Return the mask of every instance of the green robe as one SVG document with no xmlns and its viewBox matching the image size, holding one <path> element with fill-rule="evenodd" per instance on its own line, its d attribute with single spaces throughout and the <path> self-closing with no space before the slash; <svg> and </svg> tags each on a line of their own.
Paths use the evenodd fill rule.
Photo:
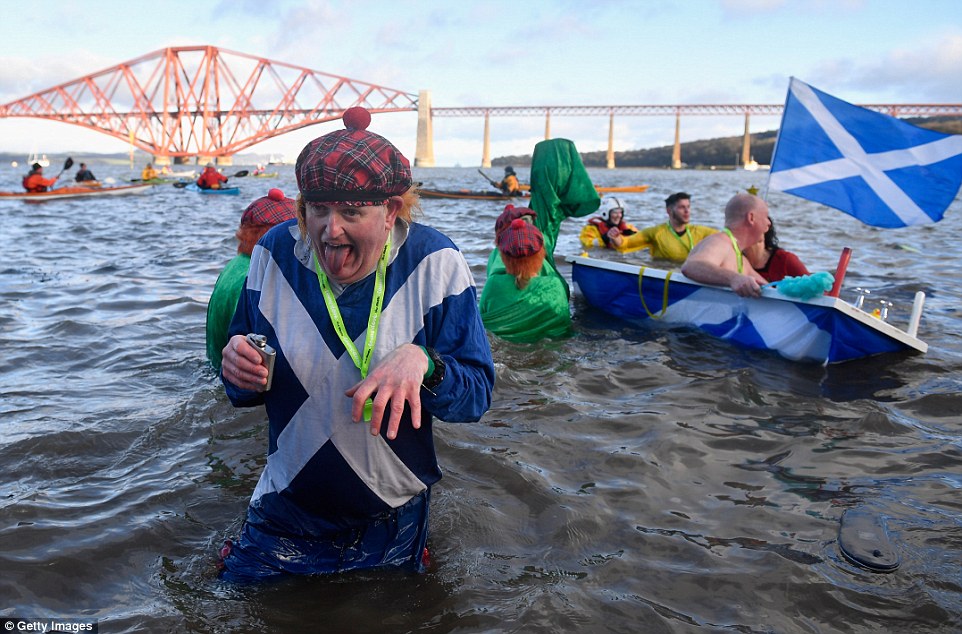
<svg viewBox="0 0 962 634">
<path fill-rule="evenodd" d="M 546 260 L 539 274 L 522 290 L 517 288 L 514 276 L 507 273 L 496 249 L 489 259 L 488 274 L 480 299 L 480 311 L 485 328 L 492 333 L 512 342 L 532 342 L 548 337 L 557 338 L 569 335 L 571 328 L 570 310 L 567 285 L 563 278 L 554 273 Z"/>
<path fill-rule="evenodd" d="M 222 351 L 228 340 L 227 333 L 232 319 L 250 267 L 250 255 L 240 253 L 229 262 L 218 276 L 208 304 L 206 327 L 206 339 L 207 357 L 214 369 L 220 372 L 222 360 Z"/>
<path fill-rule="evenodd" d="M 524 290 L 517 289 L 513 276 L 507 274 L 499 253 L 495 249 L 489 257 L 486 281 L 480 301 L 482 319 L 488 331 L 512 341 L 532 342 L 547 337 L 559 337 L 570 334 L 571 325 L 568 284 L 554 264 L 554 251 L 562 221 L 570 217 L 586 216 L 598 210 L 600 198 L 573 143 L 565 139 L 554 139 L 540 142 L 535 146 L 531 172 L 531 208 L 538 212 L 534 223 L 544 236 L 546 258 L 539 275 L 531 280 Z"/>
<path fill-rule="evenodd" d="M 554 267 L 554 251 L 562 221 L 571 217 L 583 217 L 595 212 L 599 208 L 600 198 L 585 168 L 574 143 L 566 139 L 554 139 L 539 142 L 534 149 L 530 178 L 531 192 L 530 207 L 537 213 L 534 222 L 544 236 L 547 259 Z"/>
</svg>

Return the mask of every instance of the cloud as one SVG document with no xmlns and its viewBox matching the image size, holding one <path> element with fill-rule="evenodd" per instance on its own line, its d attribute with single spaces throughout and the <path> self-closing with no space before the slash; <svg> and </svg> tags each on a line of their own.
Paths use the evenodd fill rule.
<svg viewBox="0 0 962 634">
<path fill-rule="evenodd" d="M 786 0 L 720 0 L 720 5 L 724 19 L 742 19 L 748 17 L 755 17 L 784 12 L 791 12 L 795 14 L 815 14 L 859 11 L 865 7 L 865 0 L 808 0 L 790 3 Z"/>
<path fill-rule="evenodd" d="M 824 90 L 850 89 L 858 93 L 870 94 L 876 103 L 881 97 L 896 103 L 959 103 L 962 98 L 962 30 L 956 29 L 928 39 L 917 47 L 905 47 L 894 49 L 882 58 L 867 62 L 844 58 L 828 60 L 813 68 L 810 82 Z M 863 101 L 856 96 L 838 95 L 849 101 Z"/>
</svg>

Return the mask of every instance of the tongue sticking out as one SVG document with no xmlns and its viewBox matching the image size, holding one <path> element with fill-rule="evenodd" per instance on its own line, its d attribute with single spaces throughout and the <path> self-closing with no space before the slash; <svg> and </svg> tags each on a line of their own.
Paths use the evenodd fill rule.
<svg viewBox="0 0 962 634">
<path fill-rule="evenodd" d="M 324 259 L 325 269 L 334 276 L 340 273 L 344 265 L 352 250 L 350 246 L 346 245 L 340 246 L 334 246 L 329 244 L 324 246 Z"/>
</svg>

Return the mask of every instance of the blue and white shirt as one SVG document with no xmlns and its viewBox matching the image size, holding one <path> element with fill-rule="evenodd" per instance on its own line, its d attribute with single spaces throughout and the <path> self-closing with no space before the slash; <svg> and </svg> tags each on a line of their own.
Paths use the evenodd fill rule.
<svg viewBox="0 0 962 634">
<path fill-rule="evenodd" d="M 247 281 L 228 334 L 262 333 L 277 352 L 271 390 L 265 393 L 241 390 L 225 380 L 226 393 L 235 406 L 266 405 L 270 428 L 267 465 L 253 493 L 251 505 L 280 529 L 303 530 L 296 519 L 286 527 L 286 517 L 305 513 L 342 526 L 352 526 L 385 511 L 402 505 L 441 479 L 433 442 L 432 416 L 451 422 L 477 422 L 490 406 L 495 374 L 489 345 L 478 310 L 477 294 L 470 268 L 459 250 L 446 236 L 428 226 L 398 220 L 394 228 L 383 306 L 371 367 L 404 342 L 435 348 L 445 363 L 444 380 L 430 393 L 422 389 L 422 428 L 413 430 L 407 408 L 395 440 L 386 439 L 386 422 L 379 437 L 370 435 L 369 425 L 351 421 L 352 400 L 343 393 L 360 380 L 360 373 L 338 337 L 329 318 L 313 264 L 309 239 L 302 238 L 294 220 L 269 230 L 253 250 Z M 374 274 L 338 290 L 337 302 L 346 328 L 359 350 L 363 349 L 375 279 Z"/>
</svg>

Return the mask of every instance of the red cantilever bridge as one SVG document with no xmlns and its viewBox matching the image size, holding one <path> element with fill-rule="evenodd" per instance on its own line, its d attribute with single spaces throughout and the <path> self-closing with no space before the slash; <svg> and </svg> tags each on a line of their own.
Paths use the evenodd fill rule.
<svg viewBox="0 0 962 634">
<path fill-rule="evenodd" d="M 29 117 L 69 123 L 108 134 L 151 154 L 161 163 L 170 158 L 183 162 L 192 157 L 224 161 L 234 154 L 267 139 L 314 124 L 337 120 L 348 107 L 363 106 L 373 113 L 416 111 L 417 99 L 415 94 L 210 46 L 166 48 L 68 82 L 0 106 L 0 117 Z"/>
<path fill-rule="evenodd" d="M 717 105 L 551 106 L 432 108 L 428 91 L 416 94 L 211 46 L 165 48 L 0 106 L 0 117 L 28 117 L 70 123 L 112 136 L 154 156 L 156 163 L 184 162 L 196 156 L 200 163 L 212 159 L 228 164 L 231 156 L 264 140 L 315 124 L 339 119 L 347 108 L 361 105 L 373 113 L 418 111 L 418 133 L 415 165 L 434 166 L 432 119 L 439 117 L 484 117 L 483 167 L 489 167 L 489 117 L 494 116 L 545 117 L 545 138 L 550 138 L 550 116 L 609 116 L 608 165 L 613 168 L 613 122 L 615 116 L 672 116 L 676 118 L 674 164 L 680 165 L 680 120 L 682 115 L 744 115 L 745 121 L 744 161 L 749 161 L 749 116 L 781 114 L 782 105 L 721 104 Z M 961 104 L 875 104 L 866 107 L 898 116 L 962 115 Z"/>
</svg>

